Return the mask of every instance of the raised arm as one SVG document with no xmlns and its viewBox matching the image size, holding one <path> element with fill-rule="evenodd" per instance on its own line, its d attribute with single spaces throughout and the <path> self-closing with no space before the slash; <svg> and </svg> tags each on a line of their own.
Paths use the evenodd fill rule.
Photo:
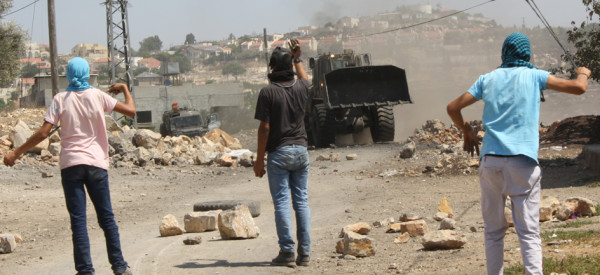
<svg viewBox="0 0 600 275">
<path fill-rule="evenodd" d="M 546 85 L 547 88 L 561 92 L 578 95 L 584 94 L 588 87 L 588 80 L 591 74 L 591 72 L 588 68 L 584 67 L 578 67 L 576 74 L 577 74 L 575 79 L 571 80 L 556 77 L 552 75 L 549 76 Z"/>
<path fill-rule="evenodd" d="M 302 60 L 300 59 L 302 50 L 299 41 L 296 39 L 292 39 L 289 43 L 289 47 L 292 53 L 292 58 L 297 75 L 299 79 L 303 79 L 308 80 L 308 76 L 304 68 Z"/>
<path fill-rule="evenodd" d="M 116 95 L 120 93 L 123 93 L 125 99 L 124 103 L 118 101 L 114 108 L 114 111 L 118 112 L 131 117 L 134 117 L 136 113 L 135 105 L 132 97 L 130 92 L 128 88 L 125 84 L 121 83 L 115 83 L 109 87 L 108 92 Z"/>
</svg>

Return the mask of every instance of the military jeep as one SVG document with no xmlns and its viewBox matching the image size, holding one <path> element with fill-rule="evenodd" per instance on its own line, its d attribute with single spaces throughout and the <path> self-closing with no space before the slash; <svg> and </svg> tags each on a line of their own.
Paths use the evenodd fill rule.
<svg viewBox="0 0 600 275">
<path fill-rule="evenodd" d="M 160 125 L 160 132 L 162 136 L 176 136 L 185 135 L 191 137 L 202 136 L 209 131 L 220 127 L 221 124 L 216 113 L 210 113 L 204 121 L 201 112 L 193 109 L 182 108 L 178 110 L 164 111 L 162 118 L 162 122 Z"/>
</svg>

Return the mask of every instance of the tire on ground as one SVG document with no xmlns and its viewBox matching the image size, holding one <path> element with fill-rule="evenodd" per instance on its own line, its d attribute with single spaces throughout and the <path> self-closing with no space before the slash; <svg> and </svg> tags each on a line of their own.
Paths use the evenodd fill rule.
<svg viewBox="0 0 600 275">
<path fill-rule="evenodd" d="M 226 210 L 233 209 L 235 206 L 244 204 L 248 206 L 252 217 L 259 217 L 261 210 L 259 201 L 251 200 L 220 200 L 218 201 L 201 202 L 194 204 L 193 211 L 208 211 L 221 209 L 222 210 Z"/>
<path fill-rule="evenodd" d="M 316 147 L 325 148 L 329 147 L 331 144 L 335 144 L 335 136 L 336 138 L 335 128 L 334 115 L 332 111 L 327 109 L 324 104 L 314 104 L 311 114 L 311 118 L 312 122 L 310 131 L 312 136 L 312 142 Z"/>
<path fill-rule="evenodd" d="M 378 107 L 373 110 L 374 123 L 371 127 L 371 134 L 374 142 L 384 142 L 393 141 L 395 132 L 394 126 L 394 119 L 393 106 L 381 106 L 383 107 Z"/>
</svg>

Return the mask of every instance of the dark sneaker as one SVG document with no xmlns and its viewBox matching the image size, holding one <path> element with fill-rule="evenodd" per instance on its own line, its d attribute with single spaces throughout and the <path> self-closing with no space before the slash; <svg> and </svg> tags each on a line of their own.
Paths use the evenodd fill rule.
<svg viewBox="0 0 600 275">
<path fill-rule="evenodd" d="M 272 260 L 272 265 L 277 266 L 282 266 L 295 267 L 295 254 L 294 252 L 290 252 L 280 251 L 277 257 Z"/>
<path fill-rule="evenodd" d="M 299 266 L 309 266 L 310 258 L 310 256 L 308 255 L 298 255 L 298 257 L 296 259 L 296 264 Z"/>
<path fill-rule="evenodd" d="M 129 268 L 125 269 L 124 271 L 120 272 L 114 272 L 115 275 L 133 275 L 133 274 Z"/>
</svg>

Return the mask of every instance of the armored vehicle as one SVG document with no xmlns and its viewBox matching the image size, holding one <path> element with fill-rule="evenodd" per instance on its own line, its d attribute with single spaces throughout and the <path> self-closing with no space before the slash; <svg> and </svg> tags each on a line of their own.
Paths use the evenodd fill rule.
<svg viewBox="0 0 600 275">
<path fill-rule="evenodd" d="M 182 108 L 175 110 L 163 112 L 162 121 L 160 125 L 160 132 L 162 136 L 176 136 L 185 135 L 191 137 L 202 136 L 209 131 L 220 127 L 220 122 L 217 113 L 212 113 L 208 115 L 206 120 L 203 120 L 201 112 L 193 109 Z"/>
<path fill-rule="evenodd" d="M 335 136 L 338 134 L 357 133 L 369 128 L 374 142 L 393 141 L 395 132 L 393 106 L 399 104 L 412 103 L 408 89 L 405 71 L 395 66 L 389 65 L 381 65 L 375 66 L 371 64 L 370 54 L 356 54 L 351 50 L 344 50 L 343 54 L 327 54 L 311 59 L 309 64 L 313 75 L 313 84 L 310 91 L 311 103 L 305 123 L 310 144 L 320 147 L 327 147 L 331 144 L 335 144 Z"/>
</svg>

